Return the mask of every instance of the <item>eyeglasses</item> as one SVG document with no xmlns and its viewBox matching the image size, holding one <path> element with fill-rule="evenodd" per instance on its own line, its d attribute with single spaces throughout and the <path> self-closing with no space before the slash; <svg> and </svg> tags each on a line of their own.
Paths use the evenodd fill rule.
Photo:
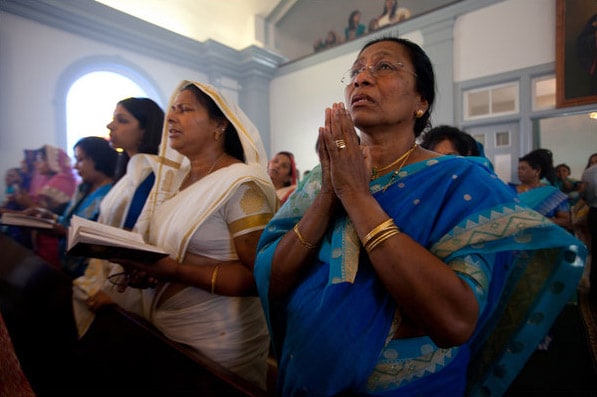
<svg viewBox="0 0 597 397">
<path fill-rule="evenodd" d="M 124 272 L 115 273 L 109 276 L 108 277 L 108 281 L 115 286 L 118 292 L 124 292 L 127 287 L 137 288 L 138 289 L 155 288 L 158 284 L 158 280 L 144 273 L 133 270 L 123 271 Z"/>
<path fill-rule="evenodd" d="M 129 285 L 131 280 L 131 274 L 128 272 L 118 272 L 107 277 L 108 281 L 116 287 L 118 292 L 124 292 Z"/>
<path fill-rule="evenodd" d="M 371 75 L 374 78 L 387 76 L 396 72 L 400 72 L 401 71 L 409 73 L 416 77 L 418 77 L 416 73 L 406 69 L 406 66 L 402 63 L 392 63 L 385 61 L 381 61 L 373 65 L 365 66 L 357 66 L 352 68 L 345 72 L 341 79 L 341 84 L 349 85 L 353 83 L 355 79 L 359 74 L 367 69 Z"/>
</svg>

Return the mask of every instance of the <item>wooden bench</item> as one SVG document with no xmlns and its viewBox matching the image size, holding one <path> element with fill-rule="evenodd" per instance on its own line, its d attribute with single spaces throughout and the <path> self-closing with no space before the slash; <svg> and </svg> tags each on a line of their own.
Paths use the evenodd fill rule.
<svg viewBox="0 0 597 397">
<path fill-rule="evenodd" d="M 85 336 L 78 342 L 72 312 L 72 283 L 65 275 L 49 266 L 36 256 L 4 235 L 0 235 L 0 307 L 22 367 L 37 395 L 86 396 L 124 395 L 161 396 L 272 396 L 276 370 L 275 360 L 270 360 L 270 394 L 194 350 L 166 338 L 148 322 L 115 306 L 109 306 L 99 311 L 94 322 Z"/>
</svg>

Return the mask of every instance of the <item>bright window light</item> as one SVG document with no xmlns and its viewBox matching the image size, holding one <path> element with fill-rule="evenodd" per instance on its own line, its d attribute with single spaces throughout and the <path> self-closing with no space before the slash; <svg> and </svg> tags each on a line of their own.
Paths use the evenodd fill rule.
<svg viewBox="0 0 597 397">
<path fill-rule="evenodd" d="M 147 93 L 136 83 L 121 74 L 101 71 L 88 73 L 75 81 L 68 92 L 66 101 L 67 137 L 67 152 L 74 160 L 73 147 L 79 139 L 88 136 L 94 136 L 109 137 L 109 132 L 106 126 L 111 120 L 117 102 L 128 97 L 148 97 Z"/>
</svg>

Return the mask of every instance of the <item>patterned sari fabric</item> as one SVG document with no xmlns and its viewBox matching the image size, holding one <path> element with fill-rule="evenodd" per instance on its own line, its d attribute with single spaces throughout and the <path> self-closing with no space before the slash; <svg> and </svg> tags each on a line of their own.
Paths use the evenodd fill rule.
<svg viewBox="0 0 597 397">
<path fill-rule="evenodd" d="M 552 186 L 541 186 L 518 194 L 521 200 L 529 206 L 541 214 L 549 218 L 554 217 L 556 213 L 561 211 L 566 212 L 570 212 L 570 207 L 567 195 L 562 192 L 557 188 Z M 516 185 L 509 184 L 514 190 L 516 193 Z"/>
<path fill-rule="evenodd" d="M 579 241 L 541 215 L 525 206 L 496 176 L 478 163 L 462 158 L 447 156 L 405 166 L 396 179 L 387 174 L 371 182 L 370 189 L 376 199 L 401 230 L 444 261 L 471 287 L 479 302 L 480 314 L 474 336 L 464 345 L 446 349 L 438 348 L 429 337 L 391 339 L 401 320 L 400 310 L 380 282 L 349 220 L 344 214 L 337 215 L 321 243 L 316 261 L 298 286 L 284 302 L 270 301 L 268 296 L 272 258 L 278 242 L 301 218 L 320 190 L 321 170 L 316 167 L 269 224 L 261 238 L 255 269 L 256 280 L 279 362 L 278 392 L 282 395 L 332 395 L 348 390 L 371 395 L 432 396 L 462 396 L 467 388 L 473 393 L 487 388 L 494 392 L 504 391 L 539 342 L 574 289 L 581 275 L 586 249 Z M 512 343 L 516 344 L 515 354 L 503 355 Z M 480 371 L 467 371 L 472 358 Z M 525 305 L 519 304 L 520 294 L 526 295 Z M 518 309 L 512 320 L 512 308 Z M 502 337 L 496 340 L 494 330 Z M 498 365 L 501 371 L 493 371 Z"/>
</svg>

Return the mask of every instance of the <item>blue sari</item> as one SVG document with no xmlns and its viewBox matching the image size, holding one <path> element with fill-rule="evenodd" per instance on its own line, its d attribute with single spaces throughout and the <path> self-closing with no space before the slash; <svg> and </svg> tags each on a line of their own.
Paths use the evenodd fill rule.
<svg viewBox="0 0 597 397">
<path fill-rule="evenodd" d="M 568 196 L 555 187 L 549 185 L 545 185 L 518 194 L 521 200 L 531 208 L 543 215 L 549 218 L 554 218 L 557 212 L 570 212 L 570 205 L 568 200 Z M 514 190 L 512 191 L 517 192 L 516 187 L 517 185 L 510 183 L 509 186 Z"/>
<path fill-rule="evenodd" d="M 98 188 L 91 193 L 87 194 L 84 190 L 84 185 L 81 185 L 77 192 L 69 204 L 64 213 L 59 219 L 60 223 L 66 228 L 68 228 L 73 215 L 76 215 L 83 218 L 95 221 L 99 217 L 100 204 L 102 200 L 114 185 L 110 183 L 102 186 Z M 63 270 L 73 278 L 82 276 L 90 258 L 84 257 L 76 257 L 67 255 L 65 251 L 66 247 L 66 238 L 61 238 L 59 242 L 59 246 L 61 257 L 61 265 Z"/>
<path fill-rule="evenodd" d="M 348 391 L 362 395 L 441 396 L 455 397 L 469 391 L 472 395 L 487 387 L 497 393 L 505 390 L 548 329 L 574 289 L 581 275 L 586 249 L 577 239 L 525 205 L 496 176 L 477 162 L 458 157 L 447 156 L 405 166 L 397 178 L 385 175 L 371 182 L 369 190 L 402 231 L 440 258 L 470 285 L 479 303 L 480 315 L 475 333 L 465 345 L 444 349 L 438 348 L 429 337 L 391 339 L 401 319 L 400 310 L 380 282 L 348 218 L 343 214 L 334 219 L 320 245 L 316 261 L 297 288 L 282 302 L 269 300 L 268 296 L 272 259 L 278 242 L 301 218 L 320 190 L 321 170 L 317 166 L 267 226 L 260 241 L 254 270 L 258 289 L 272 335 L 278 362 L 278 394 L 286 396 L 301 395 L 329 396 Z M 558 273 L 559 294 L 550 295 L 548 301 L 529 299 L 527 306 L 508 300 L 520 298 L 519 283 L 531 274 L 539 284 L 529 290 L 535 297 L 552 276 Z M 512 327 L 511 320 L 512 306 L 521 308 L 522 313 L 514 320 L 518 326 L 533 315 L 539 301 L 545 304 L 543 315 L 533 322 L 533 327 Z M 516 353 L 504 358 L 501 354 L 520 335 L 524 337 Z M 566 269 L 562 273 L 546 271 L 536 276 L 533 264 L 540 262 L 545 269 Z M 496 364 L 503 368 L 505 358 L 507 367 L 500 372 L 494 371 Z M 563 259 L 570 247 L 577 252 Z"/>
</svg>

